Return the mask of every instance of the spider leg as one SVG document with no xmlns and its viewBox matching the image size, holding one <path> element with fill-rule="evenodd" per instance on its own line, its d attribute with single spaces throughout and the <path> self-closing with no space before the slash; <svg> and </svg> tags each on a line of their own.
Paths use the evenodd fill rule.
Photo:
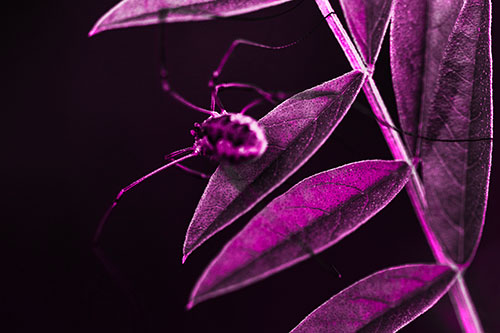
<svg viewBox="0 0 500 333">
<path fill-rule="evenodd" d="M 235 39 L 231 44 L 223 56 L 217 68 L 213 71 L 212 76 L 209 82 L 209 88 L 213 88 L 217 79 L 218 79 L 221 73 L 223 68 L 226 64 L 229 58 L 235 50 L 238 45 L 244 45 L 273 50 L 278 50 L 290 47 L 296 45 L 300 40 L 289 43 L 284 45 L 278 46 L 272 46 L 259 43 L 243 39 Z"/>
<path fill-rule="evenodd" d="M 242 108 L 239 113 L 242 114 L 247 113 L 245 112 L 252 108 L 262 103 L 263 101 L 263 99 L 262 98 L 259 98 L 255 99 L 251 102 Z"/>
<path fill-rule="evenodd" d="M 216 83 L 224 67 L 237 46 L 244 45 L 273 50 L 278 50 L 290 47 L 298 43 L 300 41 L 295 41 L 285 45 L 279 46 L 271 46 L 243 39 L 236 39 L 231 44 L 223 56 L 216 70 L 212 74 L 211 78 L 208 84 L 209 88 L 211 88 L 211 109 L 214 110 L 216 105 L 223 109 L 222 103 L 217 95 L 218 91 L 222 88 L 232 88 L 249 89 L 253 90 L 262 96 L 267 100 L 273 104 L 277 103 L 273 100 L 283 100 L 288 94 L 281 92 L 274 94 L 267 92 L 260 88 L 254 85 L 242 83 L 226 83 L 220 85 Z"/>
<path fill-rule="evenodd" d="M 206 179 L 210 178 L 210 175 L 208 175 L 199 171 L 189 168 L 179 163 L 175 165 L 175 166 L 191 174 L 201 178 Z M 188 147 L 190 148 L 187 148 L 172 152 L 172 153 L 165 155 L 164 159 L 169 162 L 174 160 L 174 156 L 175 157 L 183 153 L 188 151 L 192 151 L 192 147 Z"/>
<path fill-rule="evenodd" d="M 226 89 L 236 89 L 249 90 L 253 91 L 259 95 L 265 100 L 274 105 L 277 104 L 291 95 L 280 91 L 275 93 L 269 92 L 253 84 L 234 82 L 229 83 L 223 83 L 215 85 L 212 90 L 211 95 L 211 109 L 215 111 L 215 106 L 217 106 L 223 110 L 224 108 L 222 103 L 218 95 L 221 90 Z"/>
<path fill-rule="evenodd" d="M 177 167 L 185 171 L 186 172 L 202 179 L 208 179 L 212 176 L 211 175 L 195 170 L 185 166 L 182 164 L 176 164 L 176 168 Z"/>
<path fill-rule="evenodd" d="M 177 164 L 182 161 L 198 155 L 198 153 L 193 151 L 193 149 L 183 149 L 182 152 L 183 153 L 190 151 L 191 153 L 187 155 L 171 161 L 161 167 L 156 169 L 142 177 L 133 182 L 119 191 L 117 195 L 114 200 L 110 206 L 106 211 L 101 219 L 97 228 L 93 239 L 94 243 L 97 243 L 105 223 L 109 217 L 113 209 L 117 206 L 118 202 L 123 195 L 124 194 L 142 182 L 154 175 L 172 166 Z"/>
<path fill-rule="evenodd" d="M 160 25 L 160 37 L 161 41 L 160 56 L 160 80 L 162 89 L 166 92 L 173 98 L 182 104 L 194 110 L 213 116 L 217 116 L 219 114 L 213 110 L 208 110 L 199 106 L 195 105 L 187 100 L 177 92 L 171 88 L 170 84 L 168 80 L 168 72 L 166 68 L 165 33 L 165 22 Z"/>
<path fill-rule="evenodd" d="M 233 41 L 223 56 L 217 68 L 213 71 L 211 79 L 209 82 L 209 87 L 212 88 L 215 86 L 215 82 L 221 74 L 223 68 L 232 54 L 239 45 L 245 45 L 264 49 L 273 50 L 279 50 L 291 47 L 303 41 L 317 29 L 322 23 L 325 19 L 331 15 L 335 14 L 333 11 L 322 18 L 320 22 L 302 37 L 296 40 L 286 44 L 277 46 L 273 46 L 251 41 L 244 39 L 237 39 Z"/>
<path fill-rule="evenodd" d="M 146 310 L 142 300 L 139 296 L 130 280 L 123 273 L 119 268 L 98 245 L 94 245 L 92 248 L 93 253 L 100 262 L 110 278 L 112 283 L 119 289 L 124 297 L 127 301 L 130 314 L 134 316 L 131 318 L 135 328 L 144 328 L 144 324 L 149 324 Z"/>
<path fill-rule="evenodd" d="M 239 45 L 243 45 L 255 47 L 263 49 L 274 50 L 279 50 L 291 47 L 303 41 L 317 29 L 327 17 L 336 13 L 332 12 L 324 16 L 316 26 L 300 38 L 287 44 L 277 46 L 273 46 L 251 41 L 244 39 L 238 39 L 234 40 L 224 54 L 217 67 L 213 72 L 208 84 L 212 91 L 211 97 L 212 95 L 211 109 L 215 111 L 215 105 L 217 105 L 223 110 L 222 104 L 217 96 L 217 86 L 216 82 L 220 76 L 223 69 L 230 57 Z M 253 89 L 258 93 L 262 95 L 266 100 L 270 101 L 267 95 L 270 94 L 257 87 L 253 86 Z M 285 93 L 277 93 L 273 99 L 277 99 L 282 100 L 289 96 Z M 233 83 L 233 88 L 240 84 L 240 88 L 250 89 L 249 85 L 243 84 Z"/>
</svg>

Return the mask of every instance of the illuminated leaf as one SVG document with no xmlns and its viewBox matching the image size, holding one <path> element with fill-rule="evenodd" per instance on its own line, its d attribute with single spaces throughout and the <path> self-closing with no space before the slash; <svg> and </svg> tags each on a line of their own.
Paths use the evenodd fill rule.
<svg viewBox="0 0 500 333">
<path fill-rule="evenodd" d="M 184 259 L 196 248 L 214 234 L 234 221 L 250 209 L 275 188 L 283 182 L 307 161 L 327 139 L 344 116 L 358 93 L 364 81 L 363 73 L 354 71 L 295 95 L 279 105 L 259 121 L 265 132 L 269 144 L 266 153 L 258 160 L 238 166 L 221 165 L 212 176 L 200 200 L 188 229 L 184 245 Z"/>
<path fill-rule="evenodd" d="M 305 332 L 396 332 L 434 305 L 446 292 L 454 280 L 456 274 L 449 267 L 438 265 L 425 265 L 421 264 L 402 266 L 386 269 L 376 273 L 354 284 L 328 300 L 310 314 L 291 332 L 296 333 Z"/>
<path fill-rule="evenodd" d="M 359 227 L 389 203 L 404 186 L 409 178 L 410 168 L 405 162 L 393 161 L 362 161 L 323 172 L 303 180 L 284 194 L 275 199 L 251 220 L 248 225 L 227 244 L 218 256 L 214 259 L 198 282 L 192 293 L 189 306 L 236 289 L 257 281 L 307 258 L 313 253 L 317 253 L 336 243 Z"/>
</svg>

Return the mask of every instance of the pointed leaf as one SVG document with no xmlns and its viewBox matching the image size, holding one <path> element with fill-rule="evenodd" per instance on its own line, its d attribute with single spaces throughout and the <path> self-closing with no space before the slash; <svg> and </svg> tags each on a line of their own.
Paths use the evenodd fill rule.
<svg viewBox="0 0 500 333">
<path fill-rule="evenodd" d="M 389 203 L 404 186 L 409 178 L 410 170 L 406 162 L 392 161 L 364 161 L 347 165 L 317 174 L 302 181 L 274 200 L 252 219 L 246 227 L 230 241 L 208 267 L 192 292 L 189 307 L 204 300 L 229 292 L 264 278 L 309 257 L 312 252 L 317 253 L 336 243 L 359 227 Z"/>
<path fill-rule="evenodd" d="M 304 332 L 395 332 L 410 322 L 430 308 L 446 293 L 455 277 L 455 272 L 446 266 L 417 264 L 394 267 L 380 271 L 354 284 L 328 300 L 310 314 L 291 332 L 295 333 Z"/>
<path fill-rule="evenodd" d="M 123 0 L 101 17 L 94 26 L 89 34 L 90 36 L 106 30 L 129 27 L 149 25 L 167 22 L 178 22 L 207 20 L 244 14 L 287 2 L 292 0 Z"/>
<path fill-rule="evenodd" d="M 278 106 L 258 122 L 265 132 L 269 144 L 265 154 L 256 161 L 237 166 L 221 165 L 212 176 L 200 200 L 188 229 L 184 245 L 184 261 L 191 252 L 218 231 L 227 226 L 254 206 L 265 196 L 283 182 L 308 160 L 327 139 L 344 116 L 359 91 L 364 79 L 363 73 L 355 71 L 317 86 L 293 96 Z"/>
<path fill-rule="evenodd" d="M 393 0 L 341 0 L 340 3 L 348 24 L 349 29 L 360 52 L 368 65 L 374 65 L 377 59 L 389 22 Z"/>
<path fill-rule="evenodd" d="M 436 0 L 395 0 L 393 21 L 391 27 L 391 41 L 390 45 L 392 76 L 399 117 L 402 129 L 411 133 L 420 133 L 419 126 L 422 111 L 428 107 L 434 89 L 440 62 L 450 34 L 464 0 L 450 0 L 446 1 Z M 405 136 L 406 141 L 412 153 L 417 152 L 417 141 L 415 137 Z"/>
<path fill-rule="evenodd" d="M 439 71 L 434 98 L 426 115 L 424 126 L 424 135 L 428 137 L 445 137 L 454 139 L 473 138 L 492 138 L 492 132 L 490 14 L 490 2 L 486 0 L 472 0 L 466 1 L 450 36 Z M 492 140 L 468 142 L 439 142 L 426 140 L 422 144 L 422 177 L 426 193 L 428 205 L 427 215 L 431 229 L 435 233 L 445 255 L 458 264 L 468 264 L 472 258 L 479 241 L 484 221 L 491 165 Z"/>
</svg>

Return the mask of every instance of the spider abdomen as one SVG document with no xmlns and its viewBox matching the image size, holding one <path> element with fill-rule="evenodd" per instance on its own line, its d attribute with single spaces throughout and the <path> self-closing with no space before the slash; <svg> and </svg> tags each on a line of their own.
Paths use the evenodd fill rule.
<svg viewBox="0 0 500 333">
<path fill-rule="evenodd" d="M 200 155 L 205 156 L 223 163 L 237 164 L 256 159 L 264 153 L 267 147 L 267 140 L 263 131 L 254 118 L 241 114 L 224 113 L 220 115 L 210 117 L 201 124 L 195 124 L 195 129 L 191 132 L 195 138 L 195 149 Z"/>
</svg>

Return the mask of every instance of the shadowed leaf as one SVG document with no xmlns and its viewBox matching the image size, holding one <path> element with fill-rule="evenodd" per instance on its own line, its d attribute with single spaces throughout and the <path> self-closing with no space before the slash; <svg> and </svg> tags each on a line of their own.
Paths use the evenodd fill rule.
<svg viewBox="0 0 500 333">
<path fill-rule="evenodd" d="M 451 0 L 447 1 L 435 0 L 394 0 L 394 15 L 390 33 L 391 41 L 390 45 L 392 76 L 399 117 L 402 129 L 411 133 L 421 133 L 419 126 L 421 119 L 421 113 L 428 108 L 437 77 L 439 65 L 450 34 L 452 30 L 464 0 Z M 412 154 L 417 151 L 417 141 L 415 137 L 404 136 Z"/>
<path fill-rule="evenodd" d="M 374 65 L 378 56 L 381 46 L 389 21 L 393 0 L 340 0 L 341 5 L 348 24 L 349 29 L 360 52 L 368 65 Z"/>
<path fill-rule="evenodd" d="M 389 203 L 404 186 L 409 178 L 410 168 L 405 162 L 393 161 L 364 161 L 347 165 L 317 174 L 300 182 L 284 194 L 275 199 L 251 220 L 247 226 L 229 242 L 208 267 L 196 285 L 191 295 L 189 307 L 204 300 L 229 292 L 264 278 L 309 257 L 312 252 L 317 253 L 336 243 L 359 227 Z"/>
<path fill-rule="evenodd" d="M 123 0 L 101 17 L 94 26 L 89 34 L 90 36 L 106 30 L 163 23 L 209 20 L 217 18 L 234 16 L 248 13 L 287 2 L 292 0 L 180 0 Z"/>
<path fill-rule="evenodd" d="M 428 137 L 446 137 L 454 139 L 471 138 L 492 138 L 491 67 L 490 24 L 490 2 L 485 0 L 466 1 L 449 38 L 439 69 L 434 98 L 425 113 L 423 134 Z M 478 245 L 484 222 L 491 165 L 492 140 L 465 142 L 439 142 L 426 140 L 422 142 L 421 158 L 422 162 L 422 177 L 426 193 L 428 205 L 427 217 L 431 228 L 435 234 L 446 256 L 458 264 L 469 264 Z"/>
<path fill-rule="evenodd" d="M 434 305 L 448 290 L 455 277 L 455 273 L 448 266 L 419 264 L 394 267 L 376 273 L 354 284 L 328 300 L 310 314 L 295 328 L 291 332 L 295 333 L 304 332 L 341 332 L 345 333 L 354 332 L 396 332 Z"/>
<path fill-rule="evenodd" d="M 188 229 L 184 245 L 184 261 L 191 252 L 218 231 L 227 226 L 254 206 L 265 196 L 284 181 L 309 159 L 326 140 L 346 113 L 364 82 L 364 77 L 362 73 L 354 71 L 345 75 L 302 92 L 290 98 L 278 106 L 258 122 L 265 131 L 268 142 L 268 147 L 264 155 L 256 161 L 237 166 L 221 165 L 211 177 L 196 209 Z"/>
</svg>

